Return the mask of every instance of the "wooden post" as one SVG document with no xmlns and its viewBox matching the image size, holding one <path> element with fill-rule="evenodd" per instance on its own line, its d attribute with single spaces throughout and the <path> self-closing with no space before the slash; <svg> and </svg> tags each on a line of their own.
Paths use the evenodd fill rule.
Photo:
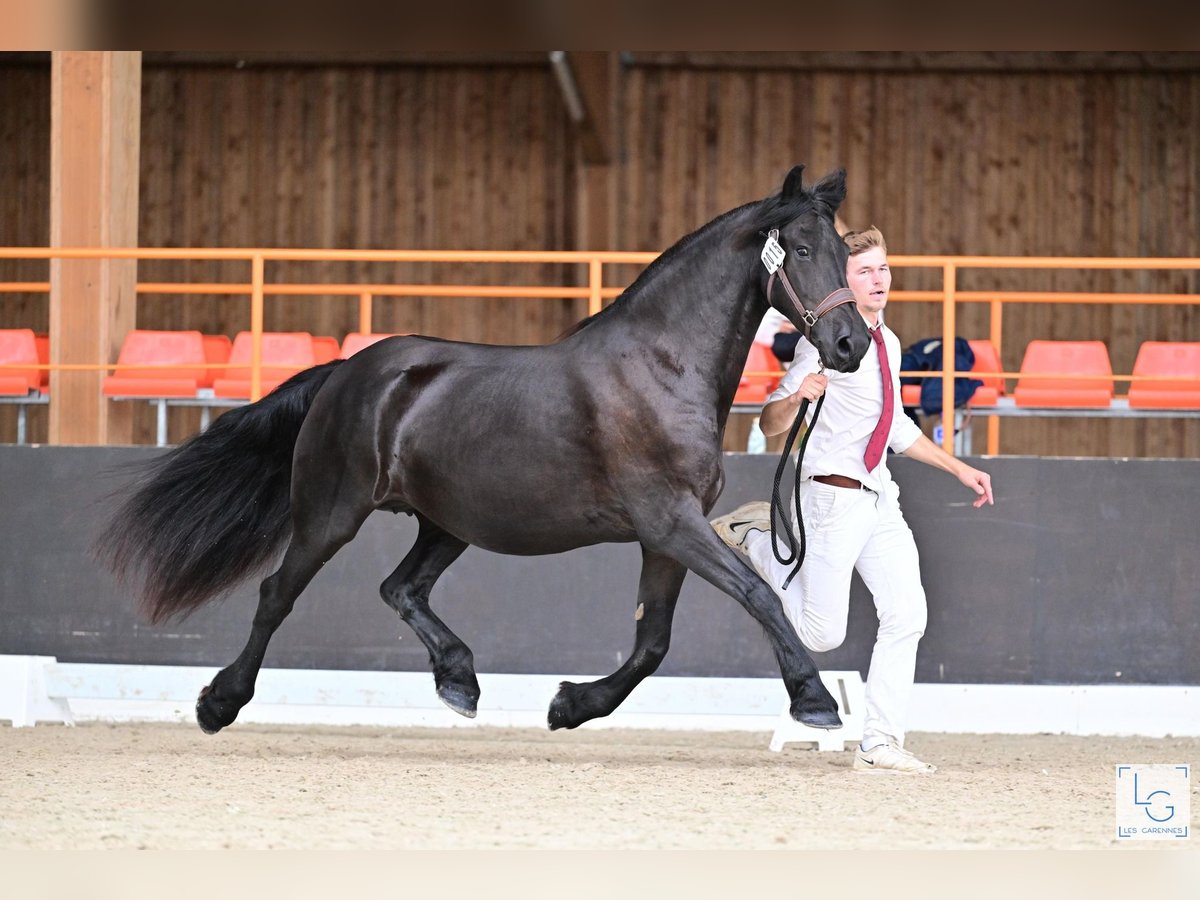
<svg viewBox="0 0 1200 900">
<path fill-rule="evenodd" d="M 359 323 L 358 328 L 360 333 L 369 334 L 373 333 L 373 294 L 365 291 L 360 294 L 359 303 Z"/>
<path fill-rule="evenodd" d="M 52 52 L 51 119 L 51 180 L 50 241 L 52 247 L 133 247 L 137 246 L 141 68 L 141 52 L 57 52 Z M 125 334 L 135 326 L 136 260 L 52 260 L 50 268 L 50 361 L 55 364 L 97 364 L 114 362 Z M 100 393 L 104 371 L 54 371 L 51 375 L 49 438 L 51 444 L 131 443 L 132 439 L 132 404 L 107 402 Z"/>
<path fill-rule="evenodd" d="M 990 304 L 990 321 L 989 336 L 997 352 L 997 356 L 1000 361 L 999 365 L 1003 371 L 1003 344 L 1002 339 L 1003 305 L 1001 301 L 993 300 Z M 989 416 L 987 423 L 987 455 L 999 455 L 1000 431 L 1000 416 Z"/>
<path fill-rule="evenodd" d="M 265 261 L 262 253 L 254 253 L 251 260 L 252 269 L 251 278 L 252 287 L 251 302 L 251 333 L 252 339 L 250 385 L 250 401 L 255 402 L 262 398 L 262 374 L 261 370 L 262 354 L 262 337 L 264 321 L 264 297 Z"/>
<path fill-rule="evenodd" d="M 577 161 L 576 250 L 614 250 L 617 238 L 614 211 L 617 169 L 614 163 L 618 155 L 615 121 L 620 61 L 616 51 L 573 51 L 568 54 L 576 79 L 585 115 L 583 121 L 575 123 L 579 141 L 579 156 Z M 599 312 L 601 304 L 597 293 L 589 302 L 588 315 Z M 589 278 L 598 281 L 599 274 L 589 271 Z"/>
<path fill-rule="evenodd" d="M 944 289 L 943 312 L 943 396 L 942 419 L 943 436 L 942 445 L 945 451 L 953 454 L 956 418 L 954 401 L 956 320 L 956 267 L 951 262 L 943 266 Z"/>
</svg>

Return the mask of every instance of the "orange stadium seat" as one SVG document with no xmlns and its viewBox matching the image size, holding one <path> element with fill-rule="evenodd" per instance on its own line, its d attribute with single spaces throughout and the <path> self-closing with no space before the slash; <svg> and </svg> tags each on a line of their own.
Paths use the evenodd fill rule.
<svg viewBox="0 0 1200 900">
<path fill-rule="evenodd" d="M 315 364 L 320 364 L 331 361 L 339 357 L 340 349 L 339 344 L 336 338 L 323 336 L 314 336 L 312 339 L 314 360 Z"/>
<path fill-rule="evenodd" d="M 142 398 L 158 408 L 157 446 L 165 446 L 167 439 L 167 406 L 200 399 L 212 385 L 217 369 L 206 367 L 205 363 L 224 363 L 229 355 L 230 341 L 225 335 L 204 335 L 195 330 L 161 331 L 136 329 L 127 334 L 118 357 L 118 364 L 147 365 L 155 368 L 120 370 L 104 379 L 102 390 L 105 396 L 118 399 Z M 203 424 L 207 424 L 208 410 L 203 408 Z"/>
<path fill-rule="evenodd" d="M 363 349 L 389 337 L 400 336 L 400 334 L 384 333 L 348 333 L 343 340 L 340 352 L 340 357 L 346 359 Z"/>
<path fill-rule="evenodd" d="M 974 355 L 974 362 L 971 372 L 999 372 L 1003 371 L 998 351 L 990 339 L 968 340 Z M 968 402 L 968 406 L 995 406 L 999 398 L 1005 394 L 1005 379 L 1000 376 L 975 376 L 984 383 L 978 387 Z"/>
<path fill-rule="evenodd" d="M 1002 371 L 998 352 L 990 339 L 968 340 L 974 357 L 971 372 L 995 372 Z M 978 387 L 968 402 L 968 406 L 994 406 L 1005 391 L 1004 378 L 997 376 L 975 376 L 985 384 Z M 917 407 L 921 405 L 921 384 L 902 384 L 902 404 L 908 407 Z"/>
<path fill-rule="evenodd" d="M 734 399 L 734 404 L 753 404 L 762 405 L 771 392 L 776 388 L 780 380 L 780 375 L 749 374 L 744 373 L 778 372 L 780 368 L 779 362 L 770 350 L 762 344 L 753 343 Z"/>
<path fill-rule="evenodd" d="M 296 373 L 316 364 L 312 335 L 307 332 L 278 333 L 265 331 L 262 335 L 262 393 L 267 393 Z M 213 389 L 217 397 L 244 399 L 250 396 L 250 367 L 252 352 L 252 332 L 244 331 L 235 336 L 229 360 L 229 366 L 221 376 L 215 379 Z"/>
<path fill-rule="evenodd" d="M 207 360 L 204 336 L 198 331 L 158 331 L 137 329 L 129 332 L 124 339 L 118 358 L 118 365 L 142 365 L 169 366 L 169 368 L 121 369 L 103 379 L 103 394 L 110 397 L 193 397 L 212 377 L 203 365 Z"/>
<path fill-rule="evenodd" d="M 8 368 L 0 369 L 0 394 L 20 396 L 39 391 L 42 383 L 42 371 L 36 368 L 40 361 L 35 333 L 30 329 L 0 329 L 0 365 L 27 365 L 31 368 Z"/>
<path fill-rule="evenodd" d="M 49 335 L 45 333 L 35 333 L 35 340 L 38 358 L 40 364 L 45 365 L 49 365 Z M 49 369 L 42 369 L 40 372 L 40 389 L 42 393 L 48 393 L 49 389 L 50 375 Z"/>
<path fill-rule="evenodd" d="M 1021 374 L 1014 392 L 1015 405 L 1019 407 L 1110 407 L 1114 392 L 1111 363 L 1106 345 L 1101 341 L 1078 341 L 1034 340 L 1027 347 L 1021 366 Z M 1097 377 L 1084 379 L 1054 377 L 1062 375 L 1093 375 Z"/>
<path fill-rule="evenodd" d="M 203 335 L 205 360 L 211 367 L 206 369 L 202 383 L 203 387 L 211 388 L 218 375 L 222 370 L 211 364 L 224 364 L 228 362 L 231 354 L 232 342 L 228 336 L 222 334 L 212 335 Z"/>
<path fill-rule="evenodd" d="M 1181 377 L 1180 381 L 1131 382 L 1128 398 L 1130 408 L 1154 408 L 1161 409 L 1200 408 L 1200 342 L 1144 342 L 1139 349 L 1132 375 L 1168 377 Z"/>
</svg>

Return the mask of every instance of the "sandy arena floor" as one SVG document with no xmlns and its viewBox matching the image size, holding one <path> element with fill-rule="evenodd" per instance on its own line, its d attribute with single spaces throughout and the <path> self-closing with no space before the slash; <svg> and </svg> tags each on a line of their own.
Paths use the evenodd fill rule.
<svg viewBox="0 0 1200 900">
<path fill-rule="evenodd" d="M 398 848 L 952 848 L 956 847 L 1099 848 L 1114 845 L 1114 764 L 1198 762 L 1200 738 L 1126 739 L 1053 736 L 912 735 L 908 747 L 942 768 L 933 778 L 879 777 L 852 773 L 849 755 L 788 748 L 782 755 L 768 752 L 766 734 L 604 730 L 552 733 L 537 730 L 324 728 L 235 725 L 214 738 L 186 725 L 89 723 L 73 728 L 43 725 L 26 729 L 0 728 L 0 848 Z M 1200 809 L 1200 779 L 1193 779 L 1193 820 Z"/>
</svg>

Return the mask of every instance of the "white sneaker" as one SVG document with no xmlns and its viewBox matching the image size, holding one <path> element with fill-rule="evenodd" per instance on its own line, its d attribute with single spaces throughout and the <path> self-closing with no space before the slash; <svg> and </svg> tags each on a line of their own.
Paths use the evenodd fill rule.
<svg viewBox="0 0 1200 900">
<path fill-rule="evenodd" d="M 853 766 L 854 771 L 868 773 L 926 775 L 936 773 L 937 767 L 920 760 L 911 753 L 894 743 L 886 743 L 864 751 L 859 747 L 856 751 Z"/>
<path fill-rule="evenodd" d="M 745 552 L 745 542 L 751 533 L 756 532 L 770 533 L 770 503 L 765 501 L 755 501 L 743 505 L 727 515 L 716 518 L 710 523 L 720 538 L 733 549 Z"/>
</svg>

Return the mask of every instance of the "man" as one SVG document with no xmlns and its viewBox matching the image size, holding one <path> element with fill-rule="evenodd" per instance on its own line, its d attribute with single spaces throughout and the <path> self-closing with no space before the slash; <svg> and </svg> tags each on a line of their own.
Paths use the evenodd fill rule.
<svg viewBox="0 0 1200 900">
<path fill-rule="evenodd" d="M 936 769 L 904 749 L 904 720 L 914 678 L 916 650 L 926 624 L 926 604 L 915 543 L 898 503 L 899 491 L 887 468 L 887 449 L 945 470 L 976 493 L 975 508 L 994 502 L 989 475 L 960 461 L 929 440 L 903 412 L 898 374 L 902 346 L 882 320 L 891 284 L 886 245 L 878 228 L 845 234 L 850 253 L 846 275 L 858 308 L 872 334 L 873 344 L 855 373 L 821 373 L 816 348 L 801 340 L 793 364 L 763 408 L 759 426 L 769 436 L 791 428 L 803 399 L 809 399 L 809 422 L 817 399 L 828 390 L 821 413 L 809 439 L 801 472 L 801 508 L 808 541 L 804 565 L 785 591 L 782 586 L 792 567 L 779 564 L 772 551 L 768 502 L 749 503 L 712 523 L 724 542 L 746 554 L 753 566 L 780 596 L 786 613 L 804 645 L 816 653 L 837 648 L 845 638 L 852 570 L 857 569 L 873 596 L 880 622 L 866 683 L 866 716 L 863 739 L 852 766 L 858 771 L 931 775 Z"/>
<path fill-rule="evenodd" d="M 786 369 L 794 357 L 795 344 L 800 336 L 794 325 L 781 313 L 773 308 L 769 308 L 756 332 L 753 342 L 763 346 L 772 353 L 776 360 Z"/>
</svg>

